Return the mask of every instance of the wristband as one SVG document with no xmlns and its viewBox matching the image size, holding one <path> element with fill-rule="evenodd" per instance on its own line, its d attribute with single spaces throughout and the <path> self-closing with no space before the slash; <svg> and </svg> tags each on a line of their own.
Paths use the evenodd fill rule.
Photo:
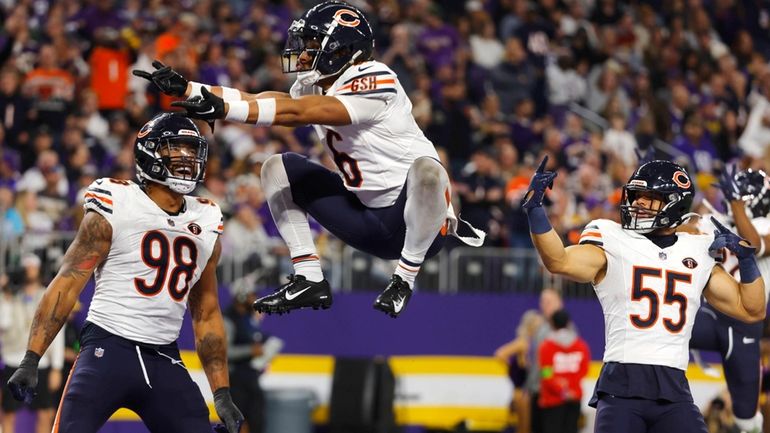
<svg viewBox="0 0 770 433">
<path fill-rule="evenodd" d="M 248 118 L 249 114 L 249 105 L 248 101 L 236 100 L 238 101 L 231 101 L 227 102 L 228 106 L 228 109 L 224 119 L 228 121 L 239 122 L 246 122 Z"/>
<path fill-rule="evenodd" d="M 199 97 L 202 96 L 201 92 L 201 88 L 204 87 L 208 90 L 211 91 L 211 86 L 204 84 L 192 81 L 190 81 L 191 88 L 191 92 L 187 99 L 191 99 L 197 96 Z"/>
<path fill-rule="evenodd" d="M 268 126 L 272 125 L 275 119 L 276 111 L 276 102 L 275 98 L 264 98 L 262 99 L 256 99 L 259 111 L 258 113 L 258 117 L 256 122 L 256 126 Z"/>
<path fill-rule="evenodd" d="M 538 206 L 527 210 L 527 217 L 531 234 L 532 233 L 538 235 L 546 233 L 552 230 L 552 227 L 543 207 L 542 206 Z"/>
<path fill-rule="evenodd" d="M 742 284 L 747 284 L 752 282 L 761 277 L 760 271 L 759 271 L 756 260 L 753 254 L 747 257 L 739 259 L 740 280 Z"/>
<path fill-rule="evenodd" d="M 239 90 L 232 88 L 221 86 L 222 95 L 222 99 L 226 102 L 239 101 L 241 100 L 241 93 Z"/>
</svg>

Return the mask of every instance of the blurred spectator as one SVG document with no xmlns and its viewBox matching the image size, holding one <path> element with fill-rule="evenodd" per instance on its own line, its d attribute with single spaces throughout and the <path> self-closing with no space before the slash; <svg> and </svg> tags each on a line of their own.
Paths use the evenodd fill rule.
<svg viewBox="0 0 770 433">
<path fill-rule="evenodd" d="M 29 128 L 31 127 L 30 117 L 31 103 L 27 97 L 23 96 L 20 90 L 20 74 L 13 66 L 5 66 L 0 71 L 0 124 L 5 132 L 5 140 L 10 148 L 20 153 L 26 145 L 28 145 L 30 138 Z"/>
<path fill-rule="evenodd" d="M 505 41 L 505 56 L 502 62 L 491 71 L 491 85 L 500 98 L 500 110 L 504 113 L 512 113 L 514 109 L 522 100 L 533 98 L 532 92 L 537 75 L 535 67 L 529 62 L 528 55 L 520 39 L 512 37 Z"/>
<path fill-rule="evenodd" d="M 530 404 L 531 412 L 530 417 L 532 429 L 532 433 L 543 433 L 543 417 L 541 408 L 539 404 L 541 387 L 541 375 L 539 354 L 541 345 L 551 331 L 551 327 L 550 322 L 553 314 L 563 308 L 563 303 L 561 295 L 555 288 L 547 287 L 540 292 L 539 308 L 544 320 L 536 330 L 532 339 L 532 348 L 534 355 L 528 368 L 525 384 L 527 390 L 530 397 Z"/>
<path fill-rule="evenodd" d="M 45 124 L 60 132 L 64 125 L 65 118 L 75 99 L 75 79 L 71 74 L 60 67 L 60 55 L 52 45 L 43 45 L 40 50 L 38 66 L 25 77 L 23 87 L 23 92 L 33 99 L 33 106 L 36 111 L 36 120 L 38 124 Z"/>
<path fill-rule="evenodd" d="M 265 410 L 264 405 L 264 394 L 259 382 L 260 375 L 283 346 L 282 340 L 276 337 L 265 334 L 261 329 L 262 315 L 253 311 L 251 306 L 257 298 L 256 294 L 250 290 L 241 290 L 236 295 L 234 301 L 224 314 L 224 321 L 228 342 L 228 359 L 230 378 L 230 391 L 234 402 L 242 412 L 246 420 L 246 427 L 240 432 L 251 433 L 261 433 L 264 429 Z"/>
<path fill-rule="evenodd" d="M 487 232 L 487 242 L 499 242 L 501 234 L 500 224 L 502 217 L 501 205 L 503 200 L 504 186 L 497 176 L 497 170 L 496 153 L 494 149 L 489 147 L 482 147 L 473 152 L 471 161 L 463 172 L 463 176 L 455 182 L 454 189 L 460 199 L 460 203 L 463 210 L 463 218 L 475 227 L 479 227 Z"/>
<path fill-rule="evenodd" d="M 541 345 L 539 349 L 539 365 L 541 373 L 541 390 L 538 403 L 542 409 L 542 433 L 577 433 L 582 393 L 581 382 L 588 372 L 590 353 L 587 343 L 569 326 L 570 318 L 566 310 L 561 309 L 553 313 L 550 319 L 551 331 Z"/>
<path fill-rule="evenodd" d="M 691 172 L 696 173 L 712 173 L 716 167 L 715 163 L 718 159 L 717 151 L 708 133 L 704 130 L 702 118 L 695 112 L 691 112 L 686 115 L 683 128 L 683 133 L 675 138 L 673 143 L 674 147 L 681 151 L 689 157 L 691 162 L 689 166 Z"/>
<path fill-rule="evenodd" d="M 703 414 L 704 418 L 709 433 L 741 433 L 740 429 L 734 424 L 734 416 L 732 412 L 729 393 L 725 390 L 710 401 Z"/>
<path fill-rule="evenodd" d="M 517 415 L 516 433 L 530 433 L 531 429 L 530 422 L 530 402 L 527 390 L 524 386 L 530 366 L 535 359 L 532 340 L 536 331 L 543 323 L 543 317 L 535 310 L 528 310 L 522 315 L 516 330 L 516 338 L 496 349 L 494 353 L 495 358 L 505 363 L 508 367 L 509 376 L 514 386 L 514 394 L 511 403 L 511 411 Z"/>
<path fill-rule="evenodd" d="M 425 26 L 422 32 L 418 35 L 416 47 L 425 60 L 425 64 L 429 72 L 435 72 L 437 68 L 448 65 L 454 65 L 456 61 L 455 57 L 461 44 L 460 35 L 455 27 L 445 22 L 441 8 L 437 2 L 429 2 L 428 8 L 423 18 Z"/>
<path fill-rule="evenodd" d="M 129 56 L 128 51 L 120 46 L 119 34 L 118 29 L 107 27 L 100 27 L 96 32 L 94 41 L 96 45 L 89 56 L 90 78 L 90 87 L 97 97 L 97 106 L 99 110 L 119 110 L 125 108 L 128 91 L 128 78 Z"/>
<path fill-rule="evenodd" d="M 15 239 L 24 233 L 24 223 L 20 214 L 14 207 L 15 195 L 13 189 L 6 185 L 0 185 L 0 236 L 5 241 Z"/>
<path fill-rule="evenodd" d="M 609 128 L 605 131 L 603 139 L 603 150 L 621 161 L 626 165 L 632 165 L 636 163 L 636 156 L 635 151 L 637 147 L 636 139 L 631 133 L 626 130 L 626 124 L 625 117 L 620 113 L 613 113 L 609 120 L 610 124 Z"/>
<path fill-rule="evenodd" d="M 55 182 L 53 186 L 56 193 L 61 196 L 66 196 L 69 189 L 68 182 L 65 176 L 60 175 L 64 168 L 60 164 L 58 154 L 52 150 L 44 150 L 37 154 L 37 161 L 35 166 L 25 171 L 17 186 L 18 190 L 25 190 L 37 193 L 50 187 L 49 183 Z"/>
<path fill-rule="evenodd" d="M 2 375 L 2 383 L 5 384 L 19 365 L 26 351 L 26 346 L 35 311 L 45 290 L 40 273 L 41 259 L 35 255 L 29 253 L 21 259 L 22 271 L 20 281 L 10 285 L 0 296 L 0 348 L 5 366 Z M 53 393 L 62 385 L 62 370 L 64 359 L 64 333 L 60 332 L 55 338 L 52 344 L 40 360 L 37 393 L 29 407 L 37 414 L 35 431 L 39 433 L 50 432 L 52 428 L 54 412 L 58 402 L 53 402 Z M 4 433 L 15 433 L 15 413 L 26 404 L 14 399 L 7 386 L 2 386 L 2 406 L 4 414 L 2 424 Z"/>
</svg>

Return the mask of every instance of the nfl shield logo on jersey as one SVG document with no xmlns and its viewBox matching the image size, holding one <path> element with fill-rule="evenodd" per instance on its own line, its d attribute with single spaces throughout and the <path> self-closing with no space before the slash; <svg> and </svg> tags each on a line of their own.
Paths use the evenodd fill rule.
<svg viewBox="0 0 770 433">
<path fill-rule="evenodd" d="M 98 346 L 95 350 L 94 355 L 98 358 L 99 358 L 103 357 L 104 353 L 104 349 L 99 347 Z"/>
</svg>

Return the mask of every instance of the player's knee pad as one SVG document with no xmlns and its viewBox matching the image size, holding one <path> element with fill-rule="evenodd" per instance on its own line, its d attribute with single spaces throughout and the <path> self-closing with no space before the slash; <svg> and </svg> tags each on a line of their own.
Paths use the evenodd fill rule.
<svg viewBox="0 0 770 433">
<path fill-rule="evenodd" d="M 443 190 L 448 183 L 448 176 L 443 166 L 436 160 L 430 157 L 418 157 L 412 164 L 409 171 L 408 178 L 410 183 L 415 182 L 412 186 L 416 186 L 422 189 L 438 189 Z"/>
<path fill-rule="evenodd" d="M 278 187 L 285 187 L 289 186 L 288 176 L 284 164 L 282 154 L 275 154 L 264 160 L 261 170 L 261 180 L 263 188 L 268 188 L 273 186 Z"/>
</svg>

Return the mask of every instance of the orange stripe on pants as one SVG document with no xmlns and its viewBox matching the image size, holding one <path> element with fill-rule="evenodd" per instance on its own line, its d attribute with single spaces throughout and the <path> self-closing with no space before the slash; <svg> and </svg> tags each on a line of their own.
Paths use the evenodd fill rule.
<svg viewBox="0 0 770 433">
<path fill-rule="evenodd" d="M 79 352 L 68 375 L 68 377 L 63 390 L 61 399 L 58 406 L 57 411 L 53 425 L 52 433 L 59 433 L 59 428 L 60 418 L 63 405 L 69 384 L 72 376 L 75 370 L 79 356 Z"/>
</svg>

